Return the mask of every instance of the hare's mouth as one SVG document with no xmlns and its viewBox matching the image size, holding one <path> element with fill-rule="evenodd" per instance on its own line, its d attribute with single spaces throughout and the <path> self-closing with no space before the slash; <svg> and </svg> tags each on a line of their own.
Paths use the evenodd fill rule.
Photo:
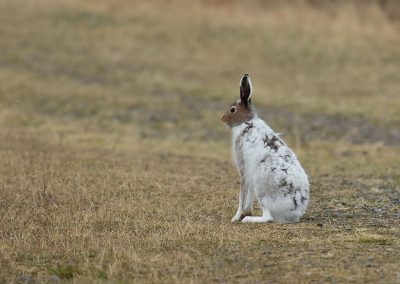
<svg viewBox="0 0 400 284">
<path fill-rule="evenodd" d="M 229 119 L 225 118 L 227 117 L 222 117 L 221 120 L 227 127 L 231 127 L 230 122 L 229 124 Z"/>
</svg>

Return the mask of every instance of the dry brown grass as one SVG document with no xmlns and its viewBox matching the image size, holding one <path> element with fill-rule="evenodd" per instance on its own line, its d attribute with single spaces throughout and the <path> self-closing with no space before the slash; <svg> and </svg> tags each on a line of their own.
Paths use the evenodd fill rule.
<svg viewBox="0 0 400 284">
<path fill-rule="evenodd" d="M 297 0 L 288 5 L 266 4 L 262 1 L 252 1 L 245 5 L 239 1 L 155 1 L 40 1 L 0 1 L 0 282 L 51 282 L 55 275 L 66 282 L 153 283 L 255 282 L 292 283 L 322 282 L 399 283 L 400 216 L 399 127 L 400 100 L 399 27 L 375 3 L 364 6 L 349 4 L 319 8 Z M 237 94 L 237 80 L 245 71 L 252 75 L 256 91 L 254 99 L 260 113 L 293 147 L 310 176 L 312 201 L 305 217 L 299 224 L 233 225 L 229 222 L 237 206 L 238 178 L 230 160 L 229 133 L 218 120 L 220 115 Z"/>
</svg>

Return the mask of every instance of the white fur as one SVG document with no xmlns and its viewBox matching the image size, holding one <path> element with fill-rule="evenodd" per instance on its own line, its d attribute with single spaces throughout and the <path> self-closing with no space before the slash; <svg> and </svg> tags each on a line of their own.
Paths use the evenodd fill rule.
<svg viewBox="0 0 400 284">
<path fill-rule="evenodd" d="M 250 215 L 252 211 L 252 204 L 255 195 L 263 211 L 263 215 L 260 217 L 246 216 L 241 222 L 265 222 L 272 221 L 282 223 L 289 223 L 298 222 L 300 217 L 305 213 L 309 200 L 309 184 L 307 176 L 294 153 L 264 121 L 256 117 L 249 121 L 238 125 L 232 128 L 233 134 L 233 156 L 241 177 L 241 192 L 239 200 L 239 207 L 235 216 L 233 217 L 232 222 L 236 222 L 240 220 L 243 215 Z"/>
</svg>

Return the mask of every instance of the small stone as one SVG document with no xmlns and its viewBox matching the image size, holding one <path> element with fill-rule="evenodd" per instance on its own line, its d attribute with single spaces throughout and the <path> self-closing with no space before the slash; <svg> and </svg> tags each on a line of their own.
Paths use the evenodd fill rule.
<svg viewBox="0 0 400 284">
<path fill-rule="evenodd" d="M 323 258 L 330 258 L 334 257 L 334 254 L 331 252 L 327 252 L 329 253 L 323 254 L 320 256 Z"/>
<path fill-rule="evenodd" d="M 51 284 L 60 283 L 61 279 L 56 275 L 50 275 L 47 280 L 47 283 Z"/>
<path fill-rule="evenodd" d="M 32 284 L 36 283 L 36 282 L 32 275 L 30 274 L 23 274 L 19 276 L 18 276 L 15 280 L 16 283 L 21 284 Z"/>
<path fill-rule="evenodd" d="M 304 275 L 309 276 L 310 276 L 314 273 L 310 271 L 308 271 L 304 273 Z"/>
</svg>

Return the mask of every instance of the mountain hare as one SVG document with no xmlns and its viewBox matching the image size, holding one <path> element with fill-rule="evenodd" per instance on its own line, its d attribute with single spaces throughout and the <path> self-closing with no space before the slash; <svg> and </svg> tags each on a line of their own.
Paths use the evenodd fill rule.
<svg viewBox="0 0 400 284">
<path fill-rule="evenodd" d="M 252 84 L 249 75 L 245 74 L 240 81 L 240 99 L 231 105 L 223 116 L 222 121 L 232 128 L 233 133 L 232 146 L 234 158 L 240 177 L 240 184 L 239 207 L 231 222 L 266 222 L 271 221 L 281 223 L 296 223 L 304 213 L 307 207 L 309 199 L 309 184 L 307 176 L 294 153 L 266 123 L 258 117 L 255 109 L 251 102 Z M 261 217 L 252 217 L 252 208 L 255 193 L 263 212 Z"/>
</svg>

